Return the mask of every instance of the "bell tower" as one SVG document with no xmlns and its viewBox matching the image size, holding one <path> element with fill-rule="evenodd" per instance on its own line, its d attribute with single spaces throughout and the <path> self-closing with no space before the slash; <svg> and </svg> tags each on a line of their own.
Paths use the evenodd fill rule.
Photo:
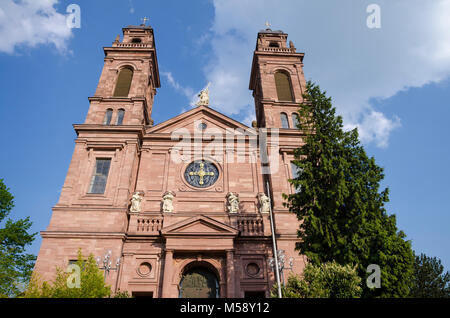
<svg viewBox="0 0 450 318">
<path fill-rule="evenodd" d="M 74 153 L 58 204 L 56 208 L 86 207 L 95 205 L 107 209 L 118 209 L 120 218 L 126 216 L 129 199 L 134 190 L 141 145 L 145 129 L 153 124 L 151 116 L 156 88 L 160 87 L 160 82 L 153 29 L 145 24 L 123 27 L 122 41 L 118 35 L 110 47 L 104 47 L 104 66 L 94 96 L 89 97 L 90 106 L 84 123 L 73 125 L 77 135 Z M 53 218 L 58 218 L 57 213 L 53 213 Z"/>
<path fill-rule="evenodd" d="M 94 96 L 89 98 L 90 108 L 85 123 L 90 124 L 117 125 L 152 125 L 151 115 L 156 88 L 160 87 L 160 82 L 153 29 L 149 26 L 142 24 L 138 26 L 129 26 L 122 29 L 123 33 L 122 42 L 118 34 L 111 47 L 104 47 L 104 65 L 96 91 Z"/>
<path fill-rule="evenodd" d="M 257 127 L 272 128 L 284 128 L 289 129 L 296 128 L 296 120 L 298 120 L 296 113 L 298 106 L 302 101 L 302 95 L 306 86 L 303 70 L 303 63 L 304 53 L 297 53 L 292 40 L 287 47 L 287 40 L 288 34 L 278 30 L 274 31 L 268 28 L 259 32 L 257 38 L 256 46 L 253 57 L 249 88 L 253 93 L 255 104 L 257 123 Z"/>
</svg>

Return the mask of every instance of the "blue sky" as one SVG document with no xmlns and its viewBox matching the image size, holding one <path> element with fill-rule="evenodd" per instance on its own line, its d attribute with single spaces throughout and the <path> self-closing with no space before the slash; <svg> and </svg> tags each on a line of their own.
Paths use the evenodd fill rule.
<svg viewBox="0 0 450 318">
<path fill-rule="evenodd" d="M 352 1 L 247 1 L 113 1 L 61 1 L 51 0 L 17 1 L 5 0 L 0 3 L 0 138 L 1 144 L 0 175 L 15 197 L 14 219 L 31 216 L 34 232 L 45 230 L 50 220 L 52 206 L 57 202 L 71 158 L 76 135 L 71 124 L 83 122 L 89 106 L 87 97 L 93 96 L 103 65 L 103 46 L 109 46 L 124 26 L 141 23 L 142 16 L 150 17 L 149 24 L 154 28 L 161 81 L 152 113 L 156 124 L 188 110 L 196 93 L 211 81 L 211 106 L 227 115 L 248 124 L 254 118 L 254 106 L 248 86 L 252 55 L 258 30 L 265 28 L 264 21 L 269 20 L 274 30 L 280 29 L 287 33 L 299 51 L 305 52 L 305 77 L 318 83 L 332 98 L 347 127 L 359 127 L 367 151 L 386 170 L 383 185 L 390 188 L 389 213 L 396 213 L 398 227 L 406 233 L 416 251 L 441 258 L 446 268 L 450 270 L 450 213 L 448 197 L 450 193 L 450 151 L 448 147 L 450 104 L 450 1 L 359 1 L 357 5 Z M 66 8 L 73 2 L 81 7 L 81 29 L 67 29 L 65 22 Z M 366 6 L 375 2 L 381 7 L 381 29 L 368 29 Z M 29 251 L 37 255 L 41 241 L 39 236 Z"/>
</svg>

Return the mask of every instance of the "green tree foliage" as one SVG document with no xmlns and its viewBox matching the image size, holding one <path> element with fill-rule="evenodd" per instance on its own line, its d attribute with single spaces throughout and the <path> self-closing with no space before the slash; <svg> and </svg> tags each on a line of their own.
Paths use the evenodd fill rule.
<svg viewBox="0 0 450 318">
<path fill-rule="evenodd" d="M 131 298 L 131 297 L 128 292 L 129 291 L 120 291 L 120 289 L 114 294 L 113 298 Z"/>
<path fill-rule="evenodd" d="M 294 164 L 298 167 L 299 176 L 289 181 L 298 189 L 296 193 L 284 196 L 290 211 L 295 213 L 301 222 L 298 234 L 300 241 L 296 248 L 314 264 L 336 261 L 339 265 L 358 264 L 358 275 L 363 279 L 363 297 L 406 297 L 409 292 L 413 270 L 413 255 L 409 241 L 405 241 L 405 233 L 397 231 L 395 215 L 387 215 L 384 205 L 388 200 L 388 189 L 380 190 L 380 181 L 384 178 L 383 169 L 377 166 L 373 157 L 369 158 L 359 141 L 357 129 L 344 132 L 342 117 L 336 115 L 330 99 L 316 84 L 308 82 L 304 102 L 298 110 L 302 122 L 298 126 L 305 131 L 305 144 L 296 149 Z M 381 288 L 371 290 L 365 285 L 366 278 L 372 273 L 367 273 L 366 269 L 369 264 L 378 264 L 381 269 Z"/>
<path fill-rule="evenodd" d="M 444 268 L 441 262 L 441 260 L 435 257 L 429 257 L 422 253 L 420 256 L 416 255 L 415 257 L 413 286 L 411 290 L 410 296 L 418 298 L 450 298 L 450 273 L 447 271 L 444 275 Z"/>
<path fill-rule="evenodd" d="M 98 267 L 92 253 L 86 260 L 79 249 L 77 262 L 74 264 L 75 266 L 66 271 L 58 267 L 56 269 L 56 277 L 53 282 L 43 282 L 39 275 L 33 274 L 28 287 L 24 295 L 25 298 L 98 298 L 109 297 L 111 294 L 111 287 L 105 284 L 103 274 Z M 79 280 L 77 277 L 75 267 L 79 267 Z M 79 283 L 77 286 L 77 280 Z"/>
<path fill-rule="evenodd" d="M 305 267 L 302 276 L 290 274 L 286 285 L 282 289 L 282 294 L 284 298 L 356 298 L 360 297 L 362 292 L 361 283 L 361 279 L 358 275 L 356 268 L 349 265 L 342 266 L 334 262 L 317 265 L 309 264 Z M 272 292 L 272 297 L 277 297 L 276 285 Z"/>
<path fill-rule="evenodd" d="M 28 231 L 31 227 L 32 223 L 29 218 L 21 219 L 14 221 L 8 217 L 11 211 L 14 206 L 13 197 L 9 190 L 3 182 L 3 179 L 0 179 L 0 224 L 3 224 L 0 228 L 0 297 L 14 297 L 21 293 L 23 288 L 28 282 L 31 275 L 35 260 L 35 256 L 30 254 L 25 253 L 25 248 L 32 243 L 37 233 L 29 234 Z"/>
</svg>

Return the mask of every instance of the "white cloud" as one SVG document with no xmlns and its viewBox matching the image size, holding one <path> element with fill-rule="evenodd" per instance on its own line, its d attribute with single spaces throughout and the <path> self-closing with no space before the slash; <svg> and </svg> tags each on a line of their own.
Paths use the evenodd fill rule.
<svg viewBox="0 0 450 318">
<path fill-rule="evenodd" d="M 197 94 L 195 94 L 192 88 L 185 86 L 183 86 L 176 81 L 173 76 L 171 72 L 166 72 L 162 71 L 161 74 L 162 75 L 166 78 L 170 85 L 177 91 L 186 97 L 190 100 L 190 105 L 193 106 L 196 101 L 196 98 Z"/>
<path fill-rule="evenodd" d="M 129 0 L 129 7 L 130 5 L 129 13 L 132 14 L 136 11 L 135 10 L 133 4 L 131 0 Z"/>
<path fill-rule="evenodd" d="M 357 127 L 360 138 L 366 142 L 374 142 L 378 147 L 383 148 L 388 147 L 388 141 L 391 131 L 401 126 L 400 118 L 396 116 L 392 119 L 388 119 L 385 115 L 380 112 L 374 111 L 373 110 L 369 113 L 365 114 L 361 122 L 357 124 L 350 125 L 346 125 L 344 129 L 352 129 Z"/>
<path fill-rule="evenodd" d="M 24 0 L 20 1 L 6 0 L 0 0 L 0 52 L 12 54 L 18 46 L 25 46 L 34 47 L 40 44 L 53 44 L 59 52 L 67 52 L 67 43 L 72 34 L 71 30 L 66 23 L 66 16 L 57 12 L 54 7 L 58 0 Z"/>
<path fill-rule="evenodd" d="M 395 116 L 391 118 L 378 110 L 370 103 L 370 99 L 386 99 L 405 89 L 443 80 L 450 75 L 450 0 L 422 1 L 418 0 L 376 1 L 381 9 L 381 29 L 369 29 L 366 24 L 368 14 L 365 8 L 374 1 L 310 1 L 288 0 L 283 1 L 255 0 L 238 0 L 220 1 L 214 0 L 215 15 L 211 33 L 211 43 L 214 55 L 204 72 L 211 84 L 211 102 L 227 115 L 248 114 L 250 108 L 254 108 L 251 93 L 248 88 L 252 56 L 258 31 L 265 28 L 264 21 L 269 20 L 274 30 L 280 29 L 287 33 L 300 52 L 305 52 L 304 67 L 306 78 L 318 83 L 333 99 L 334 104 L 344 117 L 346 127 L 358 127 L 363 141 L 368 143 L 372 142 L 381 147 L 387 147 L 390 133 L 400 126 L 400 119 Z"/>
</svg>

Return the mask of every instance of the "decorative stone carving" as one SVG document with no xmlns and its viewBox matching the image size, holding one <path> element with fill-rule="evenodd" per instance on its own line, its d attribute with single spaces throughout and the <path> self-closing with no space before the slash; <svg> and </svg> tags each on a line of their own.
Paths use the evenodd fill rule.
<svg viewBox="0 0 450 318">
<path fill-rule="evenodd" d="M 258 195 L 259 199 L 260 209 L 260 213 L 269 213 L 270 211 L 270 200 L 268 196 L 263 193 L 259 193 Z"/>
<path fill-rule="evenodd" d="M 227 195 L 227 209 L 229 213 L 237 213 L 239 209 L 239 199 L 238 194 L 232 193 L 234 192 L 229 192 Z"/>
<path fill-rule="evenodd" d="M 132 197 L 131 200 L 130 212 L 140 212 L 141 210 L 141 204 L 142 198 L 141 194 L 144 194 L 140 192 L 135 192 Z"/>
<path fill-rule="evenodd" d="M 197 103 L 195 104 L 198 106 L 208 106 L 209 104 L 209 87 L 210 83 L 209 82 L 205 89 L 201 90 L 199 94 L 198 95 L 199 99 Z"/>
<path fill-rule="evenodd" d="M 143 277 L 149 276 L 152 270 L 152 265 L 148 262 L 142 262 L 137 269 L 138 274 Z"/>
<path fill-rule="evenodd" d="M 246 268 L 246 272 L 248 276 L 253 277 L 257 276 L 259 274 L 260 270 L 260 268 L 257 263 L 252 262 L 252 263 L 247 264 Z"/>
<path fill-rule="evenodd" d="M 291 49 L 295 49 L 295 47 L 293 41 L 289 41 L 289 45 Z"/>
<path fill-rule="evenodd" d="M 162 200 L 162 211 L 165 212 L 172 212 L 174 211 L 173 204 L 173 200 L 176 194 L 171 191 L 166 191 L 168 192 L 164 193 Z"/>
</svg>

